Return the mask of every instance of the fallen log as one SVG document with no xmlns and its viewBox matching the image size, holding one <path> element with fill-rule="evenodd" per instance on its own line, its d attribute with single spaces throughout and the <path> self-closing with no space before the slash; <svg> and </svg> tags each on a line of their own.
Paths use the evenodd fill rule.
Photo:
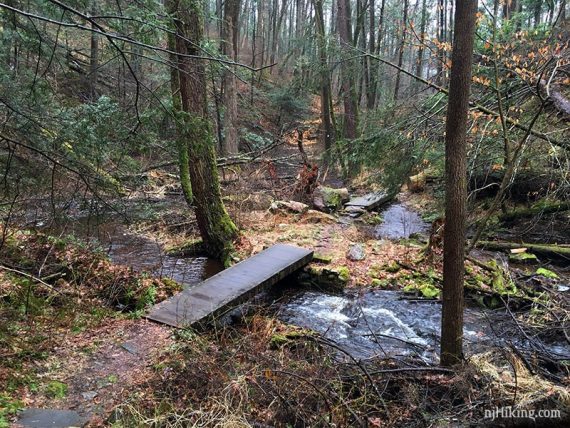
<svg viewBox="0 0 570 428">
<path fill-rule="evenodd" d="M 540 214 L 549 214 L 561 212 L 570 210 L 570 201 L 558 201 L 554 202 L 541 203 L 536 205 L 529 208 L 524 208 L 516 209 L 506 213 L 499 215 L 499 220 L 503 222 L 507 222 L 515 220 L 521 218 L 528 218 L 533 217 Z"/>
<path fill-rule="evenodd" d="M 515 249 L 522 247 L 526 247 L 528 251 L 538 255 L 550 257 L 570 259 L 570 246 L 565 245 L 547 244 L 537 244 L 496 241 L 479 241 L 478 246 L 491 250 L 501 251 Z"/>
</svg>

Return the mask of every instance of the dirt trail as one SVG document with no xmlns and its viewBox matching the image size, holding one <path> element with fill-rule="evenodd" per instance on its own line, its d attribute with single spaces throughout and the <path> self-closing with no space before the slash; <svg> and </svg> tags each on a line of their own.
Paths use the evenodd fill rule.
<svg viewBox="0 0 570 428">
<path fill-rule="evenodd" d="M 95 420 L 111 411 L 117 404 L 134 395 L 134 391 L 141 392 L 139 388 L 152 377 L 157 375 L 153 365 L 162 351 L 166 351 L 173 343 L 172 330 L 164 326 L 141 319 L 133 320 L 109 319 L 100 326 L 78 334 L 70 334 L 54 350 L 54 354 L 47 360 L 45 376 L 68 385 L 65 397 L 49 399 L 42 395 L 27 396 L 25 401 L 26 407 L 57 408 L 77 411 L 80 415 Z"/>
</svg>

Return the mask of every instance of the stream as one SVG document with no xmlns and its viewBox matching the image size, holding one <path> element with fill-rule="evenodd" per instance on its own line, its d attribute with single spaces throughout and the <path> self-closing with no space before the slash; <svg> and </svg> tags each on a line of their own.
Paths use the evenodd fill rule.
<svg viewBox="0 0 570 428">
<path fill-rule="evenodd" d="M 130 232 L 122 222 L 113 218 L 109 219 L 104 217 L 95 219 L 91 218 L 82 218 L 65 227 L 65 233 L 72 233 L 77 237 L 88 240 L 96 241 L 105 250 L 113 263 L 128 266 L 137 271 L 145 271 L 156 277 L 172 279 L 185 287 L 190 287 L 223 270 L 223 265 L 218 261 L 204 257 L 189 257 L 171 256 L 165 253 L 163 246 L 158 242 L 144 236 Z M 49 233 L 58 234 L 63 230 L 51 228 Z"/>
<path fill-rule="evenodd" d="M 279 316 L 282 320 L 300 327 L 313 330 L 334 341 L 355 358 L 366 359 L 375 357 L 414 358 L 427 363 L 437 363 L 438 359 L 441 319 L 441 303 L 436 301 L 412 300 L 405 298 L 401 292 L 393 291 L 375 290 L 362 293 L 346 293 L 342 295 L 334 295 L 307 291 L 288 301 L 280 310 Z M 570 347 L 565 342 L 542 342 L 537 338 L 531 343 L 523 337 L 509 315 L 504 309 L 492 311 L 475 307 L 467 307 L 464 312 L 464 347 L 466 355 L 484 351 L 493 347 L 516 344 L 519 349 L 530 351 L 538 346 L 540 350 L 546 351 L 553 360 L 570 359 Z"/>
<path fill-rule="evenodd" d="M 400 357 L 415 358 L 427 363 L 438 363 L 441 320 L 441 303 L 437 301 L 407 299 L 400 291 L 373 290 L 358 293 L 352 292 L 336 295 L 310 291 L 303 292 L 286 302 L 280 309 L 278 316 L 284 321 L 297 326 L 313 330 L 334 341 L 355 358 L 365 359 L 375 357 Z M 552 359 L 570 359 L 570 346 L 565 342 L 542 342 L 537 339 L 530 343 L 519 330 L 509 313 L 504 309 L 493 311 L 474 306 L 464 309 L 464 337 L 465 351 L 468 355 L 498 346 L 505 346 L 513 342 L 520 349 L 529 351 L 538 346 L 541 351 L 546 351 Z M 429 232 L 429 225 L 415 212 L 402 203 L 393 203 L 381 212 L 384 221 L 374 229 L 374 233 L 377 239 L 395 240 L 408 238 L 414 234 L 423 234 Z"/>
<path fill-rule="evenodd" d="M 438 301 L 409 300 L 400 292 L 394 291 L 372 290 L 333 295 L 314 291 L 303 291 L 279 306 L 278 317 L 283 321 L 304 328 L 311 329 L 336 342 L 355 358 L 388 357 L 412 357 L 428 363 L 437 362 L 438 356 L 441 315 L 441 305 Z M 99 219 L 93 225 L 93 219 L 84 218 L 67 226 L 65 232 L 74 234 L 79 237 L 98 241 L 106 250 L 114 263 L 130 266 L 137 271 L 146 271 L 156 276 L 170 278 L 187 287 L 191 287 L 222 270 L 222 264 L 204 257 L 178 257 L 165 254 L 163 247 L 156 241 L 129 231 L 123 223 L 114 219 Z M 477 307 L 467 307 L 465 311 L 464 333 L 466 353 L 479 352 L 491 346 L 505 345 L 511 342 L 522 348 L 536 346 L 536 342 L 528 343 L 518 330 L 510 315 L 504 311 L 483 310 Z M 401 239 L 417 233 L 427 233 L 429 226 L 418 214 L 402 203 L 393 203 L 381 212 L 384 222 L 375 228 L 374 233 L 377 239 Z M 565 343 L 551 343 L 547 345 L 538 343 L 555 359 L 570 358 L 570 347 Z"/>
</svg>

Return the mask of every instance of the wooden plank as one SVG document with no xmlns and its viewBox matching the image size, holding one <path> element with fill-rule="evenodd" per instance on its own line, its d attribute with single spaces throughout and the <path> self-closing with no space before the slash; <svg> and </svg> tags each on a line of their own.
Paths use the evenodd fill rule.
<svg viewBox="0 0 570 428">
<path fill-rule="evenodd" d="M 394 196 L 379 192 L 375 193 L 371 193 L 363 196 L 353 198 L 344 205 L 350 207 L 359 207 L 368 210 L 372 210 L 385 203 L 391 200 Z"/>
<path fill-rule="evenodd" d="M 311 261 L 314 252 L 303 248 L 282 244 L 277 244 L 215 275 L 196 286 L 185 290 L 169 299 L 153 306 L 146 318 L 175 327 L 183 327 L 212 318 L 232 307 L 263 288 L 270 286 L 302 267 Z"/>
</svg>

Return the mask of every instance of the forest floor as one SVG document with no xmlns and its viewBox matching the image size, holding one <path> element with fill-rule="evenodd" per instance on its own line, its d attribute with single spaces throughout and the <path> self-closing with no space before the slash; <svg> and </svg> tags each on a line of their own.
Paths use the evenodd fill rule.
<svg viewBox="0 0 570 428">
<path fill-rule="evenodd" d="M 456 372 L 396 359 L 339 359 L 338 344 L 311 331 L 288 324 L 276 317 L 274 305 L 255 307 L 233 325 L 224 325 L 205 332 L 174 330 L 142 319 L 145 307 L 176 292 L 174 285 L 104 262 L 100 254 L 73 239 L 38 238 L 26 233 L 8 242 L 14 266 L 28 265 L 32 273 L 53 267 L 54 281 L 36 284 L 20 272 L 0 271 L 0 382 L 7 387 L 0 394 L 0 421 L 16 421 L 16 410 L 25 407 L 72 409 L 89 420 L 88 426 L 219 426 L 223 427 L 270 426 L 437 426 L 453 424 L 487 424 L 484 410 L 508 405 L 520 408 L 567 409 L 570 404 L 568 362 L 549 361 L 536 354 L 531 358 L 505 346 L 470 357 Z M 356 219 L 309 210 L 301 214 L 268 210 L 272 201 L 298 198 L 298 177 L 302 170 L 295 132 L 290 133 L 268 158 L 250 167 L 229 167 L 222 173 L 227 208 L 243 233 L 237 245 L 237 258 L 244 259 L 279 241 L 314 249 L 320 258 L 327 259 L 326 269 L 349 271 L 348 290 L 407 290 L 414 298 L 437 297 L 441 284 L 441 245 L 434 246 L 429 261 L 426 256 L 426 238 L 378 239 L 376 228 L 383 222 L 382 213 L 367 213 Z M 567 267 L 544 265 L 560 278 L 547 278 L 535 275 L 536 265 L 516 265 L 508 271 L 485 264 L 492 259 L 503 260 L 496 253 L 480 252 L 468 262 L 468 280 L 473 294 L 504 299 L 523 309 L 519 322 L 532 332 L 548 330 L 552 336 L 566 329 L 567 304 L 552 291 L 568 282 Z M 158 171 L 150 174 L 147 188 L 131 197 L 161 215 L 132 224 L 130 231 L 160 243 L 164 247 L 176 247 L 197 236 L 192 214 L 183 204 L 172 175 Z M 438 205 L 429 190 L 421 193 L 402 192 L 397 203 L 430 219 L 437 217 Z M 322 150 L 315 136 L 318 122 L 312 119 L 298 125 L 305 128 L 303 145 L 311 162 L 316 162 Z M 543 313 L 531 304 L 536 296 L 525 291 L 531 287 L 548 297 Z M 353 194 L 364 194 L 372 189 L 361 176 L 350 189 Z M 327 184 L 338 187 L 344 183 L 331 172 L 320 171 Z M 365 252 L 364 260 L 353 260 L 347 255 L 356 244 Z M 567 414 L 548 422 L 553 426 L 566 426 Z M 505 294 L 493 288 L 500 280 L 503 287 L 517 287 Z M 63 266 L 67 276 L 57 277 Z"/>
</svg>

